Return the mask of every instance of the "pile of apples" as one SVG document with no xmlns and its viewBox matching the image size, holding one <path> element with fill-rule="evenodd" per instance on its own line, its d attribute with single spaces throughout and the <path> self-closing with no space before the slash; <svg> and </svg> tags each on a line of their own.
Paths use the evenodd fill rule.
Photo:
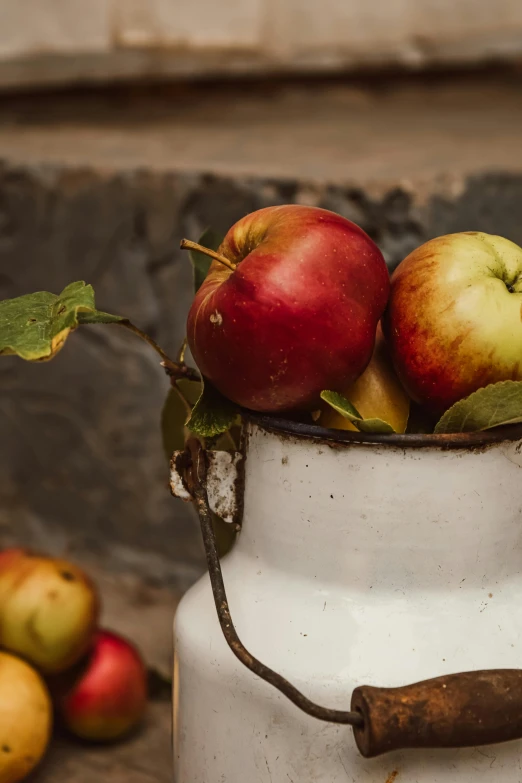
<svg viewBox="0 0 522 783">
<path fill-rule="evenodd" d="M 336 213 L 297 204 L 264 208 L 244 217 L 229 230 L 217 251 L 212 253 L 213 263 L 191 306 L 187 324 L 187 342 L 201 373 L 226 397 L 246 409 L 269 413 L 307 412 L 327 428 L 356 429 L 351 422 L 322 402 L 321 393 L 328 389 L 345 396 L 365 419 L 378 418 L 390 424 L 395 432 L 405 433 L 412 399 L 428 416 L 435 417 L 478 389 L 504 380 L 522 380 L 522 249 L 507 239 L 478 232 L 467 232 L 438 237 L 415 249 L 396 269 L 391 278 L 379 248 L 361 228 Z"/>
<path fill-rule="evenodd" d="M 129 642 L 115 634 L 98 628 L 100 602 L 95 586 L 85 572 L 67 561 L 35 555 L 20 549 L 7 549 L 0 554 L 0 783 L 13 783 L 24 779 L 43 757 L 52 734 L 53 714 L 73 734 L 85 740 L 106 741 L 119 739 L 133 729 L 143 716 L 147 700 L 147 676 L 144 664 L 138 652 Z"/>
</svg>

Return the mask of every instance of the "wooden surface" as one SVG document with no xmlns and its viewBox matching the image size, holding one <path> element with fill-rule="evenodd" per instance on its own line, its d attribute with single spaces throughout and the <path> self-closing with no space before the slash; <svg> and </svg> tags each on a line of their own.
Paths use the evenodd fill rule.
<svg viewBox="0 0 522 783">
<path fill-rule="evenodd" d="M 153 783 L 172 783 L 171 726 L 171 708 L 169 700 L 151 703 L 144 726 L 136 735 L 121 743 L 109 746 L 87 746 L 64 737 L 54 739 L 45 760 L 39 769 L 30 779 L 30 783 L 96 783 Z"/>
<path fill-rule="evenodd" d="M 117 631 L 133 641 L 139 648 L 149 669 L 151 698 L 143 725 L 134 735 L 119 743 L 107 746 L 82 743 L 56 729 L 46 757 L 43 763 L 30 778 L 30 783 L 150 783 L 172 783 L 171 724 L 171 693 L 172 626 L 174 611 L 180 596 L 178 592 L 148 585 L 140 578 L 130 574 L 110 574 L 95 563 L 82 563 L 96 581 L 101 594 L 103 606 L 102 621 L 105 626 Z"/>
</svg>

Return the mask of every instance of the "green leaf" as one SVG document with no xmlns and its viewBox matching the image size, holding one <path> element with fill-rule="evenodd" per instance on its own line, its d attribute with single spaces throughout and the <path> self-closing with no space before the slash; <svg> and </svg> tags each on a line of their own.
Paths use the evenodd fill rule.
<svg viewBox="0 0 522 783">
<path fill-rule="evenodd" d="M 126 320 L 119 317 L 96 311 L 93 288 L 81 281 L 70 284 L 58 295 L 47 292 L 38 292 L 0 302 L 0 354 L 17 355 L 28 361 L 42 361 L 51 359 L 60 351 L 68 335 L 81 323 L 112 323 Z"/>
<path fill-rule="evenodd" d="M 166 456 L 170 461 L 173 451 L 185 449 L 186 437 L 188 432 L 187 421 L 191 415 L 192 409 L 201 396 L 203 387 L 201 382 L 182 379 L 176 381 L 169 391 L 162 411 L 161 426 L 163 446 Z M 212 436 L 205 435 L 206 447 L 218 450 L 235 450 L 239 449 L 240 427 L 236 425 L 235 418 L 230 429 L 220 430 L 220 433 Z"/>
<path fill-rule="evenodd" d="M 446 411 L 435 427 L 435 434 L 444 434 L 481 431 L 503 425 L 522 422 L 522 382 L 509 380 L 489 385 L 478 390 L 467 397 L 459 401 Z"/>
<path fill-rule="evenodd" d="M 222 395 L 209 381 L 205 379 L 202 392 L 192 411 L 190 418 L 187 423 L 188 430 L 203 438 L 212 438 L 230 429 L 236 422 L 238 411 L 236 405 Z"/>
<path fill-rule="evenodd" d="M 78 311 L 78 323 L 84 325 L 109 324 L 128 322 L 128 319 L 123 317 L 110 314 L 100 311 L 95 310 L 90 312 L 86 312 Z"/>
<path fill-rule="evenodd" d="M 161 427 L 163 447 L 169 461 L 174 451 L 185 449 L 186 423 L 191 414 L 192 407 L 201 394 L 202 386 L 201 382 L 180 379 L 170 389 L 164 404 L 161 417 Z"/>
<path fill-rule="evenodd" d="M 212 261 L 208 256 L 198 251 L 190 250 L 189 253 L 193 267 L 194 277 L 194 287 L 196 293 L 205 279 Z M 201 235 L 197 243 L 216 252 L 223 239 L 221 235 L 209 228 Z"/>
<path fill-rule="evenodd" d="M 330 391 L 323 391 L 321 394 L 321 399 L 331 406 L 335 410 L 344 417 L 350 420 L 359 431 L 372 434 L 392 434 L 396 432 L 390 424 L 378 418 L 364 419 L 352 403 L 342 395 L 336 392 Z"/>
</svg>

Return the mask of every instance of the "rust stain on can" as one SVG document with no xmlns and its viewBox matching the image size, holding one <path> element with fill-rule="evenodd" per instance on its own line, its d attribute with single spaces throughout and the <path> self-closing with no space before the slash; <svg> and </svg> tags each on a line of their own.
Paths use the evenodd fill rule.
<svg viewBox="0 0 522 783">
<path fill-rule="evenodd" d="M 386 781 L 386 783 L 394 783 L 399 774 L 399 770 L 393 770 L 389 775 Z"/>
</svg>

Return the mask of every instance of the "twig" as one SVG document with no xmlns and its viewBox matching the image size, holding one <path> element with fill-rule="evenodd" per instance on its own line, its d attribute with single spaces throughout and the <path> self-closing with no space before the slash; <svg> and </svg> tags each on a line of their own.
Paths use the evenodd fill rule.
<svg viewBox="0 0 522 783">
<path fill-rule="evenodd" d="M 200 381 L 201 377 L 198 371 L 186 365 L 183 361 L 177 362 L 173 361 L 153 339 L 146 333 L 127 320 L 121 320 L 116 324 L 126 328 L 138 336 L 150 345 L 162 359 L 161 365 L 169 376 L 176 379 L 180 379 L 185 378 L 189 380 Z"/>
</svg>

